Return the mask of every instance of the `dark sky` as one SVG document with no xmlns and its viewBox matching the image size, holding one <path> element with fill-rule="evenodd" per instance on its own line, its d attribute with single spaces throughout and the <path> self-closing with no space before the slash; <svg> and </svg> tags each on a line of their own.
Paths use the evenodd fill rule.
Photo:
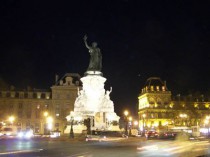
<svg viewBox="0 0 210 157">
<path fill-rule="evenodd" d="M 2 0 L 0 6 L 0 46 L 1 56 L 0 77 L 9 83 L 19 88 L 25 88 L 29 85 L 35 88 L 45 88 L 49 89 L 53 84 L 55 79 L 55 73 L 61 76 L 67 73 L 79 73 L 82 77 L 88 67 L 89 57 L 88 51 L 83 42 L 83 36 L 87 34 L 89 43 L 96 41 L 103 54 L 103 68 L 102 72 L 107 79 L 105 88 L 108 89 L 112 86 L 113 90 L 111 97 L 115 104 L 116 111 L 120 113 L 126 108 L 134 110 L 136 106 L 139 93 L 147 78 L 154 76 L 160 77 L 167 82 L 168 88 L 175 94 L 181 93 L 186 94 L 190 91 L 196 91 L 207 92 L 210 88 L 210 15 L 209 7 L 210 3 L 207 1 L 185 1 L 181 0 L 177 1 L 146 1 L 119 0 L 93 1 L 56 1 Z"/>
</svg>

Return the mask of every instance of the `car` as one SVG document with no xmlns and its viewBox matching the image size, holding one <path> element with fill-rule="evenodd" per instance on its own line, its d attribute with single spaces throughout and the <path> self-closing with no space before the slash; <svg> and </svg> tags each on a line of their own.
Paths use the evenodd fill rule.
<svg viewBox="0 0 210 157">
<path fill-rule="evenodd" d="M 167 131 L 168 132 L 164 132 L 160 133 L 158 138 L 161 139 L 175 139 L 178 133 L 177 132 L 173 132 Z"/>
<path fill-rule="evenodd" d="M 16 130 L 14 128 L 10 127 L 4 127 L 3 129 L 2 127 L 0 134 L 6 136 L 12 136 L 16 135 Z"/>
<path fill-rule="evenodd" d="M 29 139 L 33 137 L 33 131 L 29 129 L 30 130 L 23 130 L 18 132 L 18 138 L 23 139 Z"/>
<path fill-rule="evenodd" d="M 145 133 L 145 137 L 148 139 L 151 138 L 158 138 L 159 135 L 158 132 L 154 131 L 148 131 Z"/>
</svg>

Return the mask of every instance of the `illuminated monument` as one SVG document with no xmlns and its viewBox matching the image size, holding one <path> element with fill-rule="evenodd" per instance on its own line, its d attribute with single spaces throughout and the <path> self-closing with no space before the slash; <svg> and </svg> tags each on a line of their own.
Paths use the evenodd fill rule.
<svg viewBox="0 0 210 157">
<path fill-rule="evenodd" d="M 83 84 L 83 88 L 78 90 L 78 96 L 76 99 L 74 106 L 74 111 L 67 116 L 67 120 L 71 122 L 71 127 L 73 127 L 75 133 L 82 133 L 83 130 L 104 130 L 119 131 L 119 127 L 118 122 L 119 122 L 119 118 L 114 111 L 114 106 L 113 101 L 110 100 L 110 93 L 112 92 L 112 88 L 109 90 L 105 91 L 104 86 L 106 80 L 103 76 L 101 71 L 102 67 L 102 55 L 99 48 L 97 47 L 97 43 L 93 42 L 92 46 L 88 46 L 87 42 L 87 38 L 85 35 L 84 40 L 86 46 L 89 50 L 90 56 L 90 60 L 88 68 L 81 80 Z M 66 131 L 70 129 L 69 125 L 66 130 Z"/>
</svg>

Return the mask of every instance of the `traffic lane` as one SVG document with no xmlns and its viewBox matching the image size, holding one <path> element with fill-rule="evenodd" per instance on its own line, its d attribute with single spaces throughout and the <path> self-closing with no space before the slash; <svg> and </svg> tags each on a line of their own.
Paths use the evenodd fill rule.
<svg viewBox="0 0 210 157">
<path fill-rule="evenodd" d="M 140 156 L 147 157 L 158 157 L 167 156 L 174 157 L 183 156 L 183 157 L 187 156 L 194 157 L 206 155 L 209 155 L 209 141 L 175 141 L 177 140 L 172 141 L 168 141 L 162 140 L 163 141 L 158 141 L 141 143 L 137 148 L 138 151 Z"/>
<path fill-rule="evenodd" d="M 19 156 L 24 157 L 50 156 L 54 157 L 61 156 L 81 156 L 81 154 L 85 157 L 94 156 L 98 157 L 99 156 L 104 157 L 106 156 L 115 157 L 117 156 L 115 155 L 131 157 L 129 156 L 135 157 L 136 155 L 136 144 L 133 144 L 133 142 L 127 142 L 123 141 L 119 142 L 73 142 L 69 141 L 65 142 L 61 141 L 51 141 L 45 142 L 47 141 L 42 141 L 35 143 L 34 144 L 32 140 L 31 148 L 27 150 L 39 149 L 42 151 L 20 152 L 16 152 L 15 154 L 9 153 L 7 155 L 9 154 L 10 156 L 19 157 Z M 23 150 L 27 148 L 22 147 L 22 151 Z M 14 145 L 14 142 L 10 144 Z M 26 141 L 25 144 L 27 143 Z"/>
<path fill-rule="evenodd" d="M 23 152 L 16 152 L 16 154 L 8 154 L 11 156 L 18 157 L 16 156 L 26 157 L 49 156 L 56 157 L 60 156 L 73 157 L 81 156 L 86 157 L 105 157 L 109 156 L 112 157 L 121 156 L 126 157 L 159 156 L 169 156 L 168 154 L 175 157 L 178 149 L 182 155 L 185 153 L 185 155 L 192 150 L 193 150 L 194 154 L 201 148 L 209 147 L 209 143 L 196 143 L 196 149 L 189 149 L 191 147 L 190 143 L 178 143 L 176 141 L 154 140 L 143 141 L 137 138 L 131 138 L 127 139 L 118 141 L 106 142 L 99 142 L 87 141 L 89 142 L 81 141 L 70 141 L 72 140 L 64 141 L 57 141 L 53 140 L 45 141 L 39 140 L 25 141 L 19 142 L 18 147 Z M 149 146 L 147 151 L 141 151 L 137 148 L 144 146 Z M 14 145 L 18 143 L 17 141 L 15 142 L 7 141 L 9 146 L 15 147 Z M 0 140 L 0 146 L 5 145 Z M 177 145 L 182 146 L 182 148 L 177 149 Z M 157 146 L 161 149 L 157 151 Z M 32 150 L 29 152 L 23 150 Z M 161 151 L 163 150 L 165 151 L 166 152 Z M 187 148 L 188 146 L 188 149 L 184 149 Z M 41 151 L 34 151 L 39 150 Z"/>
</svg>

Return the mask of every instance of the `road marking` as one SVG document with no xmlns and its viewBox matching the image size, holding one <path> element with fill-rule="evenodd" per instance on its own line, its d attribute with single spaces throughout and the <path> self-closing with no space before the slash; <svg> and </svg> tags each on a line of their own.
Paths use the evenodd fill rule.
<svg viewBox="0 0 210 157">
<path fill-rule="evenodd" d="M 35 152 L 39 152 L 43 150 L 44 149 L 38 149 L 34 150 L 20 150 L 16 151 L 4 152 L 0 153 L 0 155 L 13 154 L 24 153 Z"/>
<path fill-rule="evenodd" d="M 89 153 L 91 152 L 83 152 L 85 153 L 80 153 L 69 156 L 65 156 L 68 157 L 91 157 L 93 156 Z"/>
</svg>

